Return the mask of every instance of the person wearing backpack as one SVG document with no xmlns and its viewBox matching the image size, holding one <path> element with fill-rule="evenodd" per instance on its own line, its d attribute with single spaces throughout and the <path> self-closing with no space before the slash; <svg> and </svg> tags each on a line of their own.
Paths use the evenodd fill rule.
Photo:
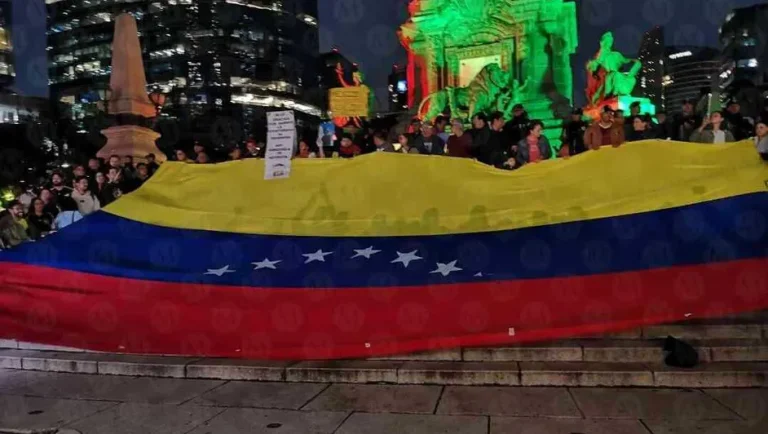
<svg viewBox="0 0 768 434">
<path fill-rule="evenodd" d="M 99 200 L 89 189 L 89 182 L 88 178 L 84 176 L 80 176 L 75 181 L 75 190 L 71 193 L 71 197 L 77 205 L 78 210 L 82 216 L 86 216 L 100 209 L 100 204 Z"/>
</svg>

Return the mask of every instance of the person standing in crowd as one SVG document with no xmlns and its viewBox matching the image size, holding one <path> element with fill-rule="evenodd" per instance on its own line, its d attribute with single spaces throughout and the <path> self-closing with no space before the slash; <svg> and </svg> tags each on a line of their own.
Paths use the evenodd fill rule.
<svg viewBox="0 0 768 434">
<path fill-rule="evenodd" d="M 66 206 L 62 206 L 61 211 L 54 220 L 53 226 L 53 230 L 56 231 L 61 230 L 70 225 L 82 219 L 83 217 L 79 212 L 75 203 L 74 202 L 66 204 Z M 109 168 L 112 170 L 121 170 L 119 169 Z"/>
<path fill-rule="evenodd" d="M 563 145 L 567 146 L 569 156 L 575 156 L 585 151 L 584 137 L 588 124 L 583 119 L 583 110 L 580 108 L 576 108 L 572 111 L 570 120 L 563 126 L 561 138 Z"/>
<path fill-rule="evenodd" d="M 51 231 L 54 219 L 54 216 L 45 211 L 45 202 L 40 198 L 35 198 L 30 205 L 27 215 L 27 224 L 28 222 L 27 233 L 32 240 L 38 240 Z"/>
<path fill-rule="evenodd" d="M 118 168 L 122 168 L 122 162 L 119 156 L 115 155 L 111 155 L 108 160 L 108 165 L 107 170 L 112 167 Z"/>
<path fill-rule="evenodd" d="M 714 111 L 709 117 L 705 117 L 698 129 L 693 132 L 690 138 L 691 142 L 714 144 L 719 144 L 736 141 L 733 135 L 730 131 L 723 129 L 723 123 L 724 119 L 722 113 L 718 111 Z"/>
<path fill-rule="evenodd" d="M 693 102 L 691 99 L 684 99 L 682 105 L 682 113 L 676 115 L 671 125 L 671 139 L 677 141 L 689 141 L 691 135 L 701 123 L 703 121 L 695 114 Z"/>
<path fill-rule="evenodd" d="M 149 170 L 148 165 L 144 163 L 138 163 L 136 166 L 136 178 L 137 188 L 145 183 L 151 176 Z"/>
<path fill-rule="evenodd" d="M 205 151 L 201 151 L 196 154 L 196 158 L 195 163 L 200 164 L 207 164 L 211 163 L 211 161 L 208 155 Z"/>
<path fill-rule="evenodd" d="M 585 132 L 584 142 L 588 149 L 592 150 L 596 150 L 603 146 L 612 146 L 617 147 L 624 143 L 625 140 L 623 127 L 614 122 L 614 112 L 609 106 L 605 106 L 602 111 L 600 120 L 592 124 Z"/>
<path fill-rule="evenodd" d="M 628 137 L 630 133 L 634 130 L 634 122 L 635 118 L 641 117 L 640 111 L 641 107 L 639 101 L 635 101 L 630 104 L 630 114 L 625 119 L 623 124 L 625 131 L 625 137 Z"/>
<path fill-rule="evenodd" d="M 473 118 L 472 143 L 472 156 L 482 163 L 492 165 L 494 156 L 490 149 L 493 145 L 491 138 L 491 132 L 486 115 L 483 113 L 477 113 Z"/>
<path fill-rule="evenodd" d="M 624 116 L 624 110 L 622 109 L 616 109 L 614 112 L 614 124 L 623 128 L 624 128 L 626 123 L 626 119 Z"/>
<path fill-rule="evenodd" d="M 658 139 L 665 140 L 671 137 L 669 125 L 666 113 L 663 111 L 659 111 L 656 115 L 656 124 L 653 124 L 651 128 L 651 133 L 652 137 Z"/>
<path fill-rule="evenodd" d="M 149 176 L 151 176 L 159 169 L 159 165 L 156 161 L 156 157 L 155 154 L 151 153 L 145 156 L 146 164 L 149 174 Z"/>
<path fill-rule="evenodd" d="M 414 147 L 410 145 L 412 140 L 407 133 L 402 133 L 398 135 L 398 143 L 400 146 L 399 152 L 406 154 L 419 154 L 419 150 Z"/>
<path fill-rule="evenodd" d="M 260 150 L 258 146 L 256 141 L 250 138 L 246 143 L 246 150 L 244 154 L 243 158 L 259 158 L 260 154 Z"/>
<path fill-rule="evenodd" d="M 513 107 L 513 118 L 503 126 L 503 130 L 506 137 L 504 139 L 504 147 L 508 147 L 510 144 L 515 145 L 519 143 L 519 141 L 525 137 L 525 133 L 528 127 L 530 121 L 529 116 L 522 104 L 515 104 Z"/>
<path fill-rule="evenodd" d="M 460 158 L 472 158 L 472 138 L 470 134 L 465 133 L 463 122 L 459 119 L 454 119 L 451 124 L 452 132 L 447 141 L 447 150 L 448 156 Z"/>
<path fill-rule="evenodd" d="M 649 130 L 649 125 L 650 119 L 645 116 L 636 116 L 632 118 L 632 128 L 626 136 L 626 141 L 630 142 L 646 140 L 652 138 L 652 134 Z"/>
<path fill-rule="evenodd" d="M 373 137 L 373 141 L 377 152 L 396 152 L 394 147 L 386 138 L 385 133 L 379 131 L 374 133 Z"/>
<path fill-rule="evenodd" d="M 72 201 L 71 196 L 73 189 L 69 187 L 64 184 L 64 178 L 63 174 L 57 171 L 54 171 L 51 177 L 51 186 L 50 191 L 54 195 L 57 206 L 62 206 L 66 203 L 72 202 L 74 204 Z"/>
<path fill-rule="evenodd" d="M 194 161 L 189 158 L 184 150 L 180 149 L 176 149 L 175 153 L 176 161 L 180 162 L 189 163 L 194 163 Z"/>
<path fill-rule="evenodd" d="M 235 161 L 243 159 L 243 153 L 239 146 L 235 146 L 237 147 L 232 148 L 229 153 L 228 156 L 228 160 L 231 161 Z"/>
<path fill-rule="evenodd" d="M 24 188 L 24 192 L 18 197 L 19 202 L 25 207 L 29 207 L 34 199 L 37 197 L 34 190 L 36 190 L 32 184 L 26 184 Z"/>
<path fill-rule="evenodd" d="M 104 189 L 103 197 L 104 202 L 101 206 L 106 206 L 113 202 L 125 194 L 129 193 L 131 189 L 128 182 L 124 178 L 121 169 L 111 167 L 107 174 L 108 181 Z"/>
<path fill-rule="evenodd" d="M 414 138 L 413 147 L 417 148 L 421 154 L 428 155 L 443 155 L 445 144 L 435 133 L 435 129 L 429 121 L 422 123 L 421 136 Z"/>
<path fill-rule="evenodd" d="M 195 160 L 197 160 L 197 156 L 201 153 L 206 152 L 205 147 L 197 141 L 195 141 L 193 145 L 193 155 Z"/>
<path fill-rule="evenodd" d="M 41 189 L 39 198 L 44 202 L 44 209 L 46 213 L 51 214 L 55 218 L 58 214 L 60 210 L 56 201 L 56 196 L 48 189 Z"/>
<path fill-rule="evenodd" d="M 0 237 L 5 244 L 11 247 L 14 247 L 22 243 L 30 240 L 27 231 L 28 224 L 24 218 L 24 208 L 20 202 L 13 200 L 7 206 L 8 212 L 4 217 L 0 218 Z"/>
<path fill-rule="evenodd" d="M 339 157 L 344 158 L 352 158 L 361 154 L 361 149 L 358 145 L 354 143 L 351 136 L 347 134 L 344 134 L 341 140 L 339 151 Z"/>
<path fill-rule="evenodd" d="M 107 182 L 107 176 L 102 172 L 97 172 L 95 179 L 95 188 L 92 190 L 97 197 L 99 198 L 100 204 L 106 204 L 105 195 L 104 197 L 105 189 Z"/>
<path fill-rule="evenodd" d="M 101 163 L 99 159 L 95 158 L 90 158 L 88 162 L 88 175 L 91 179 L 95 178 L 96 173 L 101 171 Z"/>
<path fill-rule="evenodd" d="M 729 129 L 732 133 L 736 141 L 740 141 L 752 137 L 753 131 L 754 131 L 753 122 L 750 118 L 743 116 L 740 104 L 735 100 L 731 100 L 727 103 L 726 110 L 723 114 L 724 118 L 729 126 Z"/>
<path fill-rule="evenodd" d="M 763 160 L 768 161 L 768 120 L 764 119 L 759 119 L 756 126 L 756 130 L 755 145 L 759 154 Z"/>
<path fill-rule="evenodd" d="M 544 124 L 538 120 L 533 120 L 530 124 L 526 137 L 522 139 L 518 144 L 517 151 L 517 155 L 515 159 L 517 167 L 521 167 L 526 164 L 547 160 L 552 158 L 552 150 L 547 138 L 543 134 Z"/>
<path fill-rule="evenodd" d="M 407 133 L 411 134 L 411 136 L 415 138 L 421 134 L 422 125 L 422 121 L 418 117 L 414 117 L 411 121 L 409 128 L 407 132 Z"/>
<path fill-rule="evenodd" d="M 436 117 L 435 122 L 435 129 L 439 138 L 445 143 L 447 143 L 451 133 L 447 132 L 446 130 L 448 123 L 448 118 L 442 115 Z"/>
<path fill-rule="evenodd" d="M 73 169 L 73 176 L 75 179 L 79 177 L 87 177 L 87 173 L 84 165 L 75 165 Z"/>
<path fill-rule="evenodd" d="M 72 199 L 74 200 L 81 215 L 86 216 L 100 210 L 100 202 L 94 193 L 89 190 L 89 186 L 88 179 L 83 176 L 75 179 L 75 189 L 72 194 Z"/>
<path fill-rule="evenodd" d="M 296 158 L 317 158 L 317 153 L 313 151 L 307 140 L 302 138 L 299 142 L 298 146 L 298 150 Z"/>
</svg>

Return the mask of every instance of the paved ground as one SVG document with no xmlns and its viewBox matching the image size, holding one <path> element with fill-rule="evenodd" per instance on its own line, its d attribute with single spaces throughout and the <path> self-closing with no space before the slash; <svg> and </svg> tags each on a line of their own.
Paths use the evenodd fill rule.
<svg viewBox="0 0 768 434">
<path fill-rule="evenodd" d="M 768 389 L 706 390 L 567 388 L 542 388 L 262 383 L 117 377 L 0 370 L 0 432 L 30 432 L 59 427 L 85 434 L 251 434 L 255 433 L 286 434 L 389 434 L 393 433 L 496 434 L 761 434 L 768 432 Z"/>
</svg>

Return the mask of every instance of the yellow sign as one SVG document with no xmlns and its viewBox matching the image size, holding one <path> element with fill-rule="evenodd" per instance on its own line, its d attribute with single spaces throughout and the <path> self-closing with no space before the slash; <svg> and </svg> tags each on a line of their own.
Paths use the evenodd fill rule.
<svg viewBox="0 0 768 434">
<path fill-rule="evenodd" d="M 333 117 L 367 117 L 369 108 L 369 95 L 370 91 L 368 86 L 361 86 L 334 88 L 329 90 L 329 107 Z"/>
</svg>

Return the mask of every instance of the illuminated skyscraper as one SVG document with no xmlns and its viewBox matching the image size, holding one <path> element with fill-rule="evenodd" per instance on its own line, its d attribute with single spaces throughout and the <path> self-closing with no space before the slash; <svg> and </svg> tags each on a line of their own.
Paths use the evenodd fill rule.
<svg viewBox="0 0 768 434">
<path fill-rule="evenodd" d="M 723 58 L 727 59 L 722 72 L 724 99 L 736 98 L 740 103 L 743 111 L 755 114 L 764 103 L 762 99 L 762 93 L 768 90 L 768 4 L 758 4 L 750 7 L 736 9 L 727 15 L 725 22 L 720 29 L 720 39 L 723 46 Z"/>
<path fill-rule="evenodd" d="M 664 63 L 664 27 L 657 26 L 645 33 L 641 43 L 638 58 L 642 64 L 642 68 L 638 78 L 639 85 L 636 89 L 640 96 L 650 99 L 657 109 L 663 110 L 665 106 L 662 83 Z"/>
<path fill-rule="evenodd" d="M 389 112 L 400 112 L 409 110 L 408 101 L 408 88 L 409 84 L 407 80 L 407 67 L 404 65 L 397 65 L 393 65 L 392 71 L 389 76 L 388 84 L 389 102 Z"/>
<path fill-rule="evenodd" d="M 722 63 L 718 50 L 706 47 L 677 46 L 666 48 L 665 52 L 663 84 L 667 111 L 673 114 L 682 111 L 682 100 L 689 99 L 699 102 L 706 93 L 714 93 L 719 85 L 719 76 Z M 706 106 L 700 109 L 705 110 Z"/>
<path fill-rule="evenodd" d="M 6 88 L 13 84 L 15 76 L 13 46 L 11 37 L 12 15 L 12 5 L 10 0 L 0 0 L 0 87 Z"/>
<path fill-rule="evenodd" d="M 299 123 L 308 123 L 320 117 L 321 109 L 307 102 L 307 89 L 317 87 L 318 75 L 315 67 L 318 54 L 317 21 L 317 0 L 272 1 L 254 0 L 48 0 L 48 50 L 51 93 L 54 98 L 70 105 L 74 118 L 81 118 L 93 113 L 104 104 L 94 104 L 109 97 L 107 86 L 111 66 L 110 59 L 114 17 L 121 12 L 132 13 L 138 23 L 149 90 L 160 91 L 168 96 L 163 114 L 182 119 L 203 119 L 193 125 L 204 133 L 211 128 L 204 123 L 223 115 L 241 123 L 245 134 L 250 134 L 252 124 L 263 122 L 266 111 L 277 109 L 294 109 Z"/>
</svg>

